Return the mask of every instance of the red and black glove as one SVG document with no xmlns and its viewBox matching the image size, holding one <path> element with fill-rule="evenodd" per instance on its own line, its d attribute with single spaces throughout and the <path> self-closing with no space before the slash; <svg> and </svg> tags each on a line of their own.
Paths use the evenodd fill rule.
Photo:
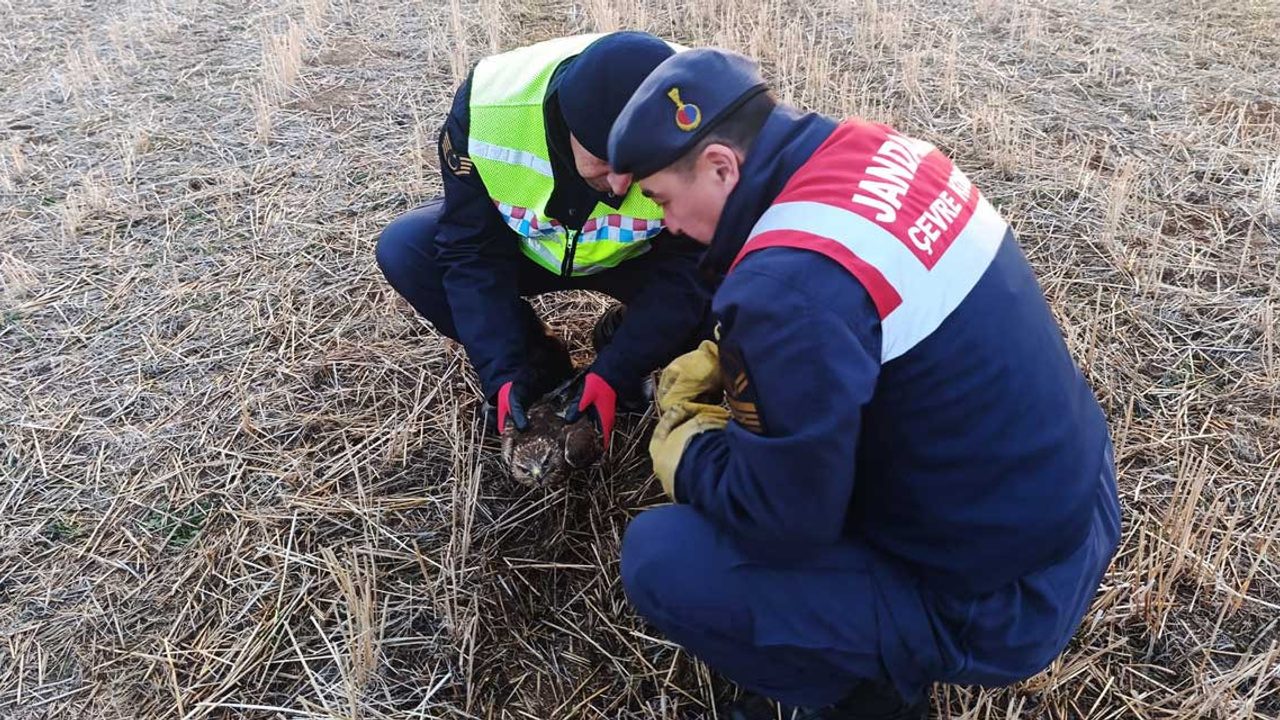
<svg viewBox="0 0 1280 720">
<path fill-rule="evenodd" d="M 590 371 L 585 377 L 577 396 L 570 404 L 566 416 L 566 421 L 573 422 L 579 419 L 589 408 L 601 432 L 603 448 L 608 450 L 616 413 L 617 393 L 602 377 Z"/>
<path fill-rule="evenodd" d="M 523 383 L 518 381 L 509 381 L 500 388 L 497 397 L 497 427 L 499 435 L 506 430 L 506 422 L 509 416 L 518 431 L 524 431 L 528 426 L 526 411 L 526 404 L 530 399 Z"/>
</svg>

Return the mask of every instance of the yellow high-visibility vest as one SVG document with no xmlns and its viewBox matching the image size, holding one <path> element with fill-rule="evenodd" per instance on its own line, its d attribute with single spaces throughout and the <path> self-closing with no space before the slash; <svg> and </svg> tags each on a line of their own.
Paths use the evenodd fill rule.
<svg viewBox="0 0 1280 720">
<path fill-rule="evenodd" d="M 470 129 L 467 152 L 506 224 L 519 235 L 523 254 L 549 271 L 565 275 L 585 275 L 603 271 L 649 250 L 649 240 L 663 229 L 661 208 L 641 194 L 638 184 L 632 186 L 618 209 L 598 202 L 579 232 L 570 231 L 545 212 L 555 186 L 547 143 L 543 105 L 548 86 L 559 63 L 583 50 L 601 35 L 581 35 L 542 42 L 481 60 L 473 73 L 470 102 Z"/>
</svg>

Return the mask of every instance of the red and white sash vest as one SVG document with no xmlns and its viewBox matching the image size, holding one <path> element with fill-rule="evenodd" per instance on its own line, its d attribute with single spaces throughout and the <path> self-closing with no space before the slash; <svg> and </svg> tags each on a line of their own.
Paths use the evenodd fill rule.
<svg viewBox="0 0 1280 720">
<path fill-rule="evenodd" d="M 929 143 L 901 135 L 887 126 L 854 119 L 841 125 L 797 171 L 752 230 L 733 265 L 749 253 L 769 247 L 801 248 L 821 253 L 846 268 L 868 291 L 880 315 L 882 334 L 881 363 L 901 357 L 935 331 L 972 290 L 991 263 L 1009 226 L 953 162 Z"/>
</svg>

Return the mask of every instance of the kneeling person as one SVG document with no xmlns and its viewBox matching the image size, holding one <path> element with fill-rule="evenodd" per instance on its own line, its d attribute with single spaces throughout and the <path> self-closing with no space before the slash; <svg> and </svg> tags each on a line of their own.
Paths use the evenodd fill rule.
<svg viewBox="0 0 1280 720">
<path fill-rule="evenodd" d="M 442 334 L 462 342 L 477 373 L 488 406 L 498 411 L 489 415 L 490 430 L 502 430 L 509 420 L 524 430 L 524 409 L 573 374 L 565 346 L 549 333 L 524 297 L 559 290 L 583 289 L 604 292 L 627 305 L 603 317 L 594 335 L 601 348 L 579 391 L 575 409 L 595 411 L 607 446 L 616 404 L 629 401 L 643 407 L 643 378 L 694 344 L 706 320 L 710 290 L 696 277 L 698 246 L 663 231 L 660 210 L 624 177 L 610 177 L 606 157 L 608 133 L 614 119 L 644 77 L 676 48 L 646 33 L 621 32 L 606 35 L 560 38 L 482 59 L 458 90 L 438 141 L 445 196 L 397 218 L 383 232 L 377 248 L 377 263 L 392 286 Z"/>
<path fill-rule="evenodd" d="M 712 299 L 718 339 L 672 362 L 658 386 L 661 417 L 651 444 L 655 472 L 676 505 L 646 511 L 633 520 L 623 541 L 622 576 L 630 600 L 657 628 L 748 690 L 799 708 L 796 718 L 915 718 L 927 714 L 926 689 L 935 682 L 1004 686 L 1040 672 L 1063 650 L 1091 601 L 1118 543 L 1119 509 L 1107 425 L 1087 382 L 1073 361 L 1030 267 L 1006 222 L 952 162 L 934 147 L 879 124 L 856 119 L 841 122 L 775 105 L 753 62 L 719 50 L 694 50 L 669 58 L 642 83 L 611 131 L 609 158 L 615 172 L 634 175 L 645 195 L 662 207 L 666 226 L 706 245 L 705 270 L 725 278 Z M 731 718 L 757 717 L 750 700 L 728 712 Z M 701 396 L 724 391 L 729 411 Z"/>
</svg>

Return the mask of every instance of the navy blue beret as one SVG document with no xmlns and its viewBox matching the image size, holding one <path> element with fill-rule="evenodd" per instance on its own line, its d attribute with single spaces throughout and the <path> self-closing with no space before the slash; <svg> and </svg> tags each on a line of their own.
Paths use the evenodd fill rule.
<svg viewBox="0 0 1280 720">
<path fill-rule="evenodd" d="M 756 63 L 742 55 L 714 48 L 700 48 L 679 53 L 662 62 L 641 84 L 614 123 L 609 139 L 607 158 L 615 171 L 645 177 L 672 164 L 709 133 L 717 124 L 767 87 Z"/>
<path fill-rule="evenodd" d="M 571 62 L 561 78 L 557 94 L 561 112 L 570 131 L 588 152 L 607 160 L 608 139 L 611 126 L 635 90 L 654 68 L 675 53 L 674 49 L 659 38 L 644 32 L 627 31 L 608 34 L 593 42 Z"/>
</svg>

